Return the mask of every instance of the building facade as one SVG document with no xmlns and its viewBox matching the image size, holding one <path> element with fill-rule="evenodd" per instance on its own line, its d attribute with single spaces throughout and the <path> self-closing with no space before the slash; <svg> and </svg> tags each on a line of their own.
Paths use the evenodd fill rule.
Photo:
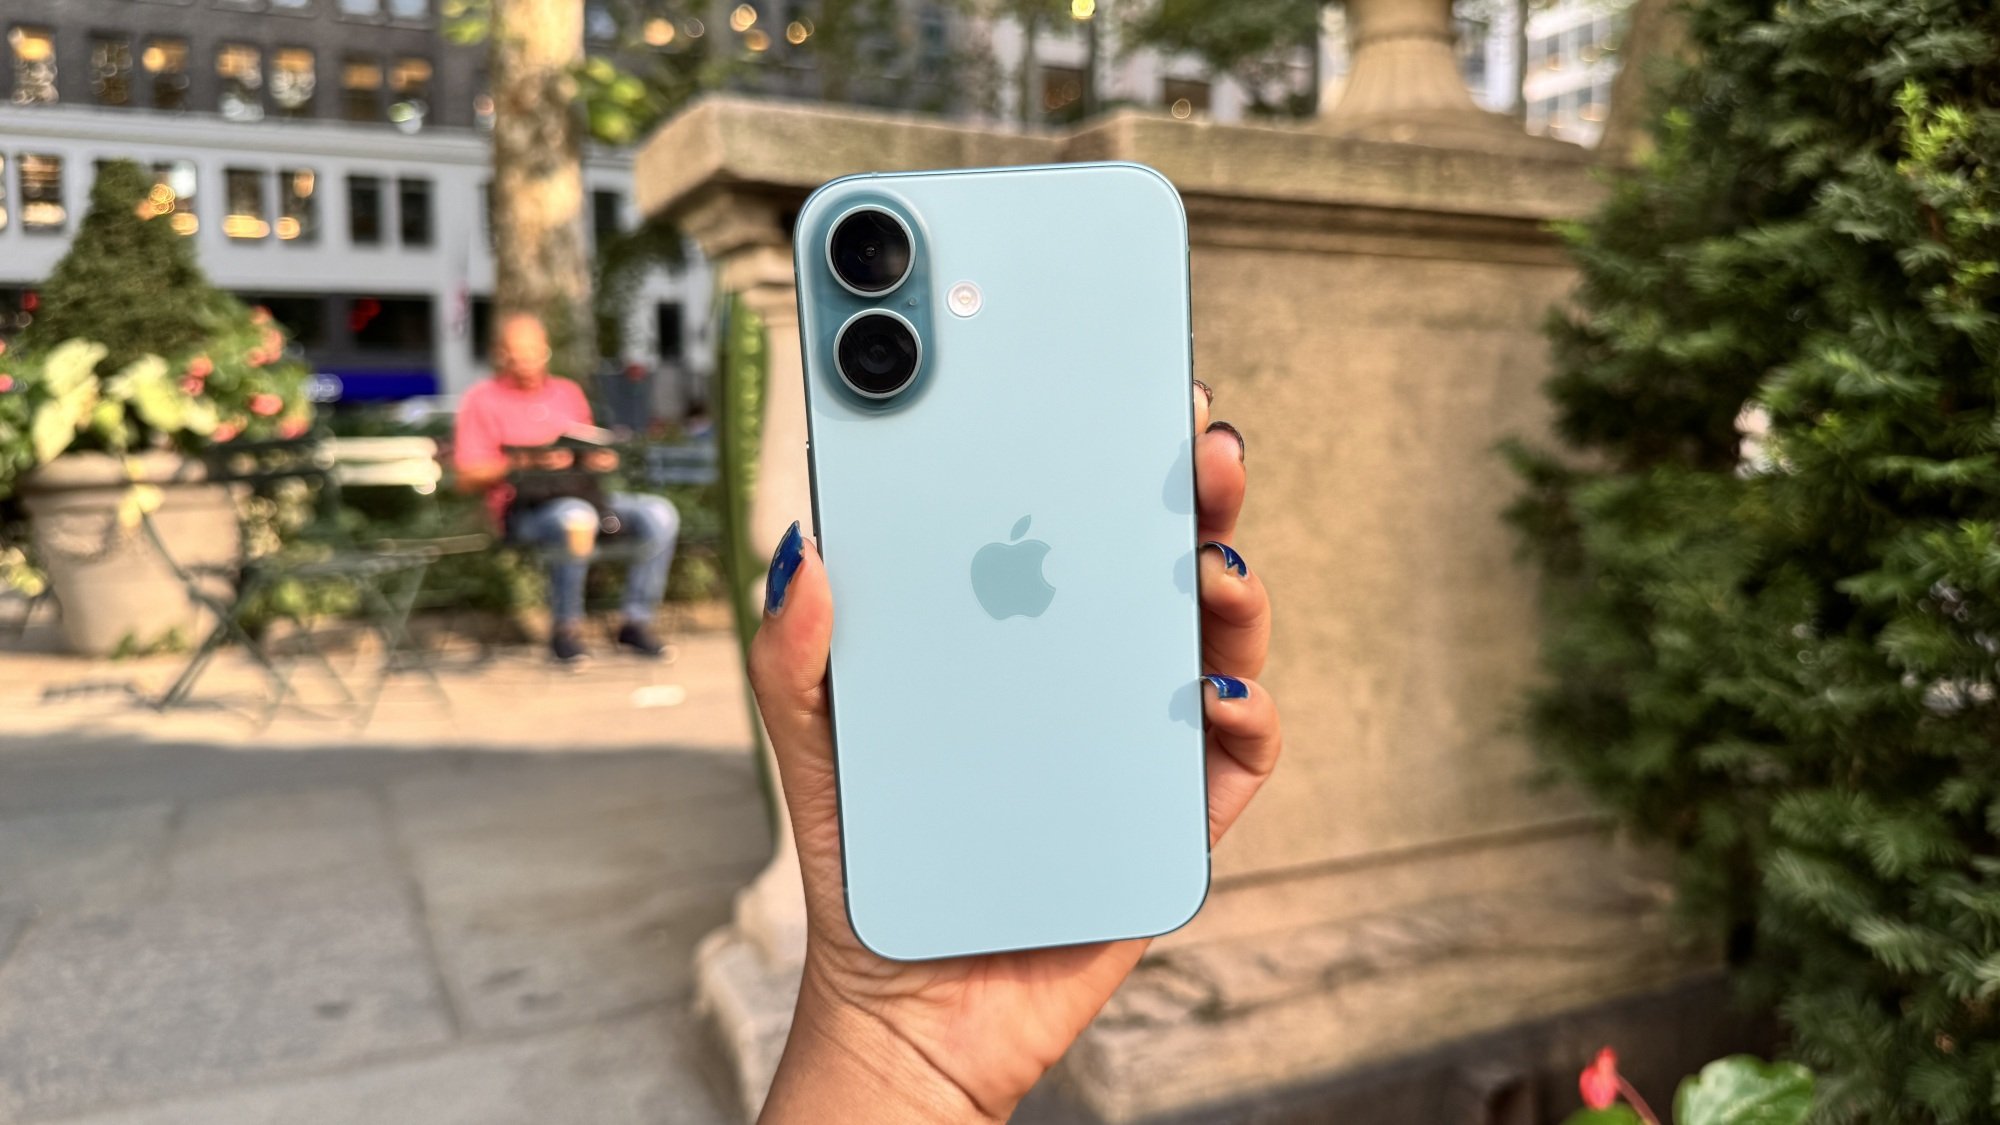
<svg viewBox="0 0 2000 1125">
<path fill-rule="evenodd" d="M 86 207 L 97 162 L 129 157 L 154 170 L 155 198 L 216 284 L 269 307 L 289 327 L 321 375 L 315 393 L 330 400 L 353 401 L 457 393 L 482 375 L 493 272 L 488 223 L 489 147 L 482 125 L 488 114 L 483 49 L 448 43 L 431 0 L 10 0 L 0 18 L 0 333 L 17 330 L 35 313 L 36 287 L 62 255 Z M 709 360 L 707 271 L 698 260 L 680 272 L 653 271 L 626 315 L 622 362 L 668 374 L 657 395 L 666 406 L 701 398 Z M 593 236 L 607 238 L 634 222 L 628 153 L 593 149 L 585 162 Z"/>
</svg>

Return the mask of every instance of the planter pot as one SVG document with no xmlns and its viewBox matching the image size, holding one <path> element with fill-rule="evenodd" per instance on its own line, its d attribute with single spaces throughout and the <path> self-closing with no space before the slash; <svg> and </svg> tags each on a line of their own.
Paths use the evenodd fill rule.
<svg viewBox="0 0 2000 1125">
<path fill-rule="evenodd" d="M 242 543 L 234 494 L 227 485 L 207 483 L 204 466 L 174 453 L 150 452 L 127 459 L 99 453 L 73 453 L 59 458 L 22 479 L 20 492 L 29 515 L 37 561 L 44 567 L 60 604 L 64 634 L 72 651 L 93 656 L 144 650 L 175 639 L 193 644 L 210 623 L 140 526 L 121 522 L 120 509 L 130 489 L 139 484 L 158 489 L 159 502 L 151 517 L 172 557 L 183 567 L 233 566 L 242 560 Z"/>
</svg>

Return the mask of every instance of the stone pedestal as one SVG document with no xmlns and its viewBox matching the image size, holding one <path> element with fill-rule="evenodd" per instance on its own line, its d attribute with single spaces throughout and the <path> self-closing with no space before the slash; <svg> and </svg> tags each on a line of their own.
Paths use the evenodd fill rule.
<svg viewBox="0 0 2000 1125">
<path fill-rule="evenodd" d="M 1579 1068 L 1596 1047 L 1559 1038 L 1583 1013 L 1672 1011 L 1675 989 L 1714 987 L 1702 955 L 1676 948 L 1666 932 L 1664 887 L 1569 793 L 1536 786 L 1532 756 L 1510 727 L 1535 660 L 1534 586 L 1498 516 L 1518 487 L 1493 450 L 1499 440 L 1544 429 L 1542 320 L 1573 277 L 1546 224 L 1585 211 L 1599 195 L 1585 153 L 1565 146 L 1408 143 L 1339 135 L 1339 128 L 1226 127 L 1123 111 L 1070 134 L 1008 134 L 911 119 L 720 98 L 695 105 L 649 140 L 636 166 L 641 206 L 684 221 L 733 287 L 766 286 L 771 307 L 787 309 L 789 227 L 800 200 L 823 180 L 862 170 L 1112 159 L 1149 163 L 1180 187 L 1190 218 L 1197 373 L 1215 389 L 1215 412 L 1245 432 L 1253 487 L 1238 542 L 1273 593 L 1278 621 L 1266 683 L 1283 705 L 1287 761 L 1215 858 L 1215 888 L 1198 920 L 1162 941 L 1059 1068 L 1033 1109 L 1122 1122 L 1271 1097 L 1275 1089 L 1429 1066 L 1442 1077 L 1410 1088 L 1464 1089 L 1471 1120 L 1529 1120 L 1510 1091 L 1546 1087 L 1540 1068 Z M 776 867 L 746 896 L 736 924 L 704 946 L 699 1000 L 747 1113 L 762 1096 L 796 971 L 796 948 L 776 913 L 747 909 L 756 900 L 797 907 L 796 876 L 778 896 Z M 772 389 L 758 527 L 766 535 L 806 512 L 802 435 L 794 435 L 799 358 L 790 320 L 772 316 Z"/>
</svg>

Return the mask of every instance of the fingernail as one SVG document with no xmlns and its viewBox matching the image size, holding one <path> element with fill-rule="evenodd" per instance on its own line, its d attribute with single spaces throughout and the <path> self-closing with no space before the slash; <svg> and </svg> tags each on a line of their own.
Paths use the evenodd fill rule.
<svg viewBox="0 0 2000 1125">
<path fill-rule="evenodd" d="M 1212 390 L 1206 383 L 1199 379 L 1195 379 L 1192 384 L 1202 392 L 1206 400 L 1212 404 L 1214 395 Z"/>
<path fill-rule="evenodd" d="M 1239 461 L 1244 460 L 1246 449 L 1244 438 L 1240 431 L 1227 421 L 1212 421 L 1206 429 L 1210 432 L 1222 431 L 1227 433 L 1235 439 L 1239 448 Z"/>
<path fill-rule="evenodd" d="M 1241 578 L 1247 578 L 1248 571 L 1247 564 L 1241 555 L 1229 545 L 1218 541 L 1209 541 L 1202 544 L 1202 549 L 1213 549 L 1219 553 L 1226 570 Z"/>
<path fill-rule="evenodd" d="M 794 521 L 782 538 L 774 553 L 767 578 L 765 610 L 767 615 L 774 615 L 782 609 L 787 590 L 803 559 L 803 541 L 799 521 Z"/>
<path fill-rule="evenodd" d="M 1202 677 L 1216 690 L 1218 700 L 1245 699 L 1249 694 L 1249 687 L 1243 680 L 1229 676 L 1217 674 L 1207 674 Z"/>
</svg>

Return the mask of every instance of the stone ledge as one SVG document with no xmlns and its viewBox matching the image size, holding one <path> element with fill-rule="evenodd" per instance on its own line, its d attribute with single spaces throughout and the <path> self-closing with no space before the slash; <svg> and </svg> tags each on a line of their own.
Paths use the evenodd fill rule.
<svg viewBox="0 0 2000 1125">
<path fill-rule="evenodd" d="M 1507 219 L 1540 233 L 1548 219 L 1582 215 L 1602 196 L 1589 151 L 1550 142 L 1523 152 L 1489 152 L 1328 135 L 1306 125 L 1226 125 L 1182 121 L 1139 110 L 1121 110 L 1071 133 L 1009 131 L 918 116 L 717 96 L 703 98 L 661 126 L 642 144 L 634 168 L 641 212 L 673 215 L 717 186 L 794 206 L 820 184 L 851 173 L 1125 159 L 1151 165 L 1170 178 L 1185 195 Z"/>
</svg>

